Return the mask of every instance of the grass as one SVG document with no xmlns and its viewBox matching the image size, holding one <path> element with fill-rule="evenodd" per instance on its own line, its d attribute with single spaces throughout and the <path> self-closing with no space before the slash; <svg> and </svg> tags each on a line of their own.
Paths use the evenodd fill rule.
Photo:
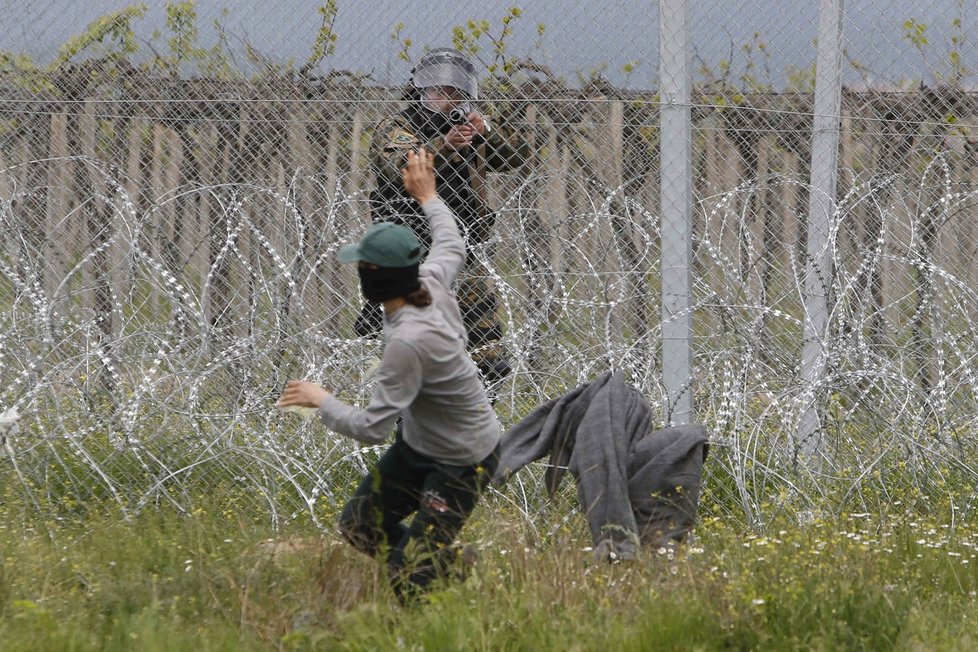
<svg viewBox="0 0 978 652">
<path fill-rule="evenodd" d="M 972 525 L 951 524 L 950 509 L 934 503 L 929 510 L 893 508 L 888 514 L 814 518 L 802 524 L 785 518 L 767 524 L 764 533 L 751 532 L 707 491 L 702 505 L 703 519 L 692 542 L 675 555 L 648 549 L 641 559 L 611 566 L 591 560 L 586 524 L 566 503 L 542 509 L 532 523 L 513 510 L 504 497 L 492 496 L 482 505 L 462 535 L 480 546 L 480 558 L 467 583 L 441 587 L 413 607 L 400 607 L 387 586 L 383 569 L 330 534 L 297 522 L 276 533 L 266 522 L 213 505 L 198 505 L 189 517 L 165 509 L 146 511 L 127 524 L 112 509 L 90 509 L 84 521 L 47 522 L 24 506 L 9 483 L 0 493 L 0 639 L 3 650 L 306 650 L 649 650 L 729 649 L 828 650 L 846 649 L 967 650 L 978 644 L 978 532 Z"/>
</svg>

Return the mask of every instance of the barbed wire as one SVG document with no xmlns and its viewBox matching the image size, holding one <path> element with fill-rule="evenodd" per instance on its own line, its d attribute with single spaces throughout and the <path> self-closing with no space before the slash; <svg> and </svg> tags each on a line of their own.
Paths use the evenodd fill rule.
<svg viewBox="0 0 978 652">
<path fill-rule="evenodd" d="M 271 407 L 286 378 L 299 376 L 330 384 L 341 398 L 362 406 L 369 397 L 381 343 L 354 332 L 361 306 L 356 274 L 335 262 L 336 250 L 356 237 L 371 219 L 370 139 L 379 120 L 401 109 L 406 86 L 381 86 L 370 72 L 328 71 L 327 49 L 302 64 L 280 63 L 219 25 L 215 51 L 183 66 L 178 42 L 134 44 L 94 24 L 52 67 L 6 52 L 0 76 L 0 416 L 0 481 L 11 481 L 38 513 L 68 519 L 111 505 L 127 518 L 160 504 L 190 513 L 197 502 L 213 498 L 277 524 L 305 517 L 320 526 L 380 452 L 325 431 L 316 421 Z M 949 15 L 949 53 L 933 51 L 936 16 L 878 35 L 862 24 L 859 40 L 897 41 L 916 59 L 893 66 L 905 80 L 885 87 L 850 51 L 841 53 L 861 81 L 843 86 L 840 115 L 813 115 L 814 72 L 793 54 L 774 52 L 760 29 L 738 49 L 727 25 L 728 54 L 693 43 L 699 68 L 691 83 L 693 175 L 691 297 L 673 321 L 692 317 L 694 377 L 683 390 L 712 434 L 706 488 L 755 526 L 782 510 L 838 509 L 849 503 L 871 513 L 894 494 L 920 495 L 933 479 L 958 474 L 973 483 L 978 394 L 978 248 L 970 214 L 978 198 L 978 110 L 959 9 Z M 681 225 L 662 224 L 658 120 L 657 89 L 634 89 L 633 60 L 610 83 L 602 66 L 570 83 L 559 69 L 513 51 L 507 35 L 472 21 L 452 34 L 482 67 L 485 109 L 499 108 L 532 151 L 523 167 L 486 178 L 496 217 L 491 238 L 470 248 L 475 279 L 492 288 L 511 374 L 490 386 L 502 422 L 510 426 L 534 407 L 609 369 L 619 369 L 650 399 L 658 424 L 667 421 L 662 373 L 662 235 Z M 812 121 L 826 116 L 838 124 L 843 142 L 825 252 L 808 252 Z M 545 464 L 524 470 L 512 491 L 496 494 L 534 519 Z M 806 337 L 805 283 L 813 269 L 827 308 L 825 333 Z M 800 419 L 812 404 L 820 411 L 816 463 L 798 464 Z M 199 49 L 195 6 L 184 3 L 183 28 L 160 24 L 159 30 Z M 761 22 L 799 43 L 810 43 L 816 26 L 786 20 Z M 818 378 L 806 379 L 798 369 L 802 348 L 819 345 Z M 752 26 L 754 6 L 721 11 L 729 25 Z M 389 44 L 407 60 L 409 43 L 397 26 Z M 248 55 L 236 60 L 227 37 L 242 41 Z M 520 16 L 509 8 L 500 30 Z M 597 57 L 614 59 L 617 41 Z M 828 253 L 829 267 L 817 267 L 818 253 Z"/>
<path fill-rule="evenodd" d="M 40 255 L 11 255 L 38 246 L 34 228 L 5 200 L 0 206 L 0 286 L 11 299 L 0 320 L 0 412 L 13 407 L 22 415 L 20 434 L 5 439 L 6 460 L 30 500 L 43 512 L 69 513 L 104 495 L 129 516 L 161 501 L 187 511 L 208 486 L 222 485 L 278 524 L 303 513 L 317 521 L 321 504 L 335 505 L 377 452 L 325 431 L 317 422 L 278 412 L 271 407 L 286 378 L 296 375 L 332 384 L 343 399 L 362 405 L 367 399 L 380 342 L 351 333 L 360 300 L 354 277 L 331 262 L 337 249 L 360 233 L 365 200 L 362 192 L 344 194 L 344 182 L 296 175 L 285 190 L 252 183 L 188 186 L 170 189 L 141 209 L 117 181 L 80 202 L 82 206 L 104 202 L 112 212 L 101 242 L 82 249 L 60 278 L 44 280 L 50 260 Z M 706 217 L 696 240 L 693 312 L 697 317 L 695 398 L 717 446 L 712 473 L 730 472 L 737 480 L 744 512 L 759 523 L 773 484 L 794 487 L 808 503 L 818 504 L 817 483 L 807 485 L 793 470 L 795 426 L 808 395 L 828 396 L 827 431 L 833 454 L 824 472 L 858 485 L 882 481 L 868 474 L 889 451 L 924 467 L 946 463 L 975 474 L 960 450 L 970 450 L 978 414 L 978 331 L 969 316 L 978 311 L 978 290 L 944 263 L 938 250 L 923 256 L 915 240 L 890 236 L 925 231 L 926 211 L 911 208 L 932 178 L 941 190 L 927 206 L 957 207 L 975 200 L 976 190 L 947 192 L 950 170 L 938 160 L 918 179 L 895 174 L 890 185 L 906 189 L 876 209 L 881 231 L 867 250 L 846 243 L 846 230 L 856 227 L 854 210 L 873 205 L 879 184 L 855 184 L 838 203 L 830 244 L 835 270 L 825 376 L 812 386 L 802 385 L 796 369 L 802 329 L 801 268 L 792 252 L 769 251 L 743 227 L 743 205 L 757 194 L 805 190 L 797 175 L 771 175 L 703 199 L 697 211 Z M 610 368 L 623 369 L 663 418 L 657 354 L 659 297 L 650 278 L 658 263 L 659 213 L 628 192 L 585 177 L 563 179 L 569 194 L 587 202 L 564 214 L 542 211 L 536 197 L 557 180 L 541 171 L 501 179 L 513 194 L 503 195 L 493 239 L 471 252 L 498 293 L 513 374 L 493 387 L 497 410 L 508 425 L 533 407 Z M 174 265 L 150 234 L 149 225 L 169 203 L 191 199 L 221 207 L 213 219 L 223 225 L 205 272 Z M 314 215 L 301 211 L 302 187 L 336 189 Z M 866 278 L 884 272 L 895 288 L 882 303 L 872 300 Z M 207 304 L 220 292 L 228 292 L 225 318 L 217 320 Z M 113 173 L 96 161 L 67 158 L 62 163 L 82 163 L 110 182 Z M 97 256 L 112 249 L 111 265 L 98 269 Z M 632 244 L 630 254 L 616 246 L 615 232 Z M 926 281 L 932 289 L 915 297 L 911 289 Z M 20 185 L 15 194 L 27 197 L 38 188 Z M 107 284 L 100 309 L 91 296 Z M 288 218 L 261 226 L 271 212 Z M 258 197 L 274 203 L 257 213 Z M 540 509 L 524 496 L 524 510 Z M 889 311 L 885 329 L 875 322 Z M 920 322 L 940 317 L 928 330 Z M 776 266 L 764 280 L 763 265 Z M 9 181 L 14 167 L 0 172 Z"/>
</svg>

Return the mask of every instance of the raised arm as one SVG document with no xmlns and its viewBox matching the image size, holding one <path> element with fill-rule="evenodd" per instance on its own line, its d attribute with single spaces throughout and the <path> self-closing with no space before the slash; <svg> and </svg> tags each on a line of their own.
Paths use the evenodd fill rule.
<svg viewBox="0 0 978 652">
<path fill-rule="evenodd" d="M 459 232 L 454 214 L 438 196 L 436 192 L 433 158 L 426 150 L 422 149 L 408 154 L 408 163 L 402 171 L 402 178 L 405 189 L 414 199 L 420 203 L 429 222 L 431 237 L 431 248 L 423 267 L 445 286 L 450 286 L 464 263 L 466 254 L 464 242 Z"/>
<path fill-rule="evenodd" d="M 378 184 L 398 185 L 402 168 L 406 163 L 410 152 L 424 149 L 434 156 L 434 166 L 441 166 L 445 161 L 461 156 L 459 149 L 464 138 L 460 136 L 461 127 L 455 127 L 446 134 L 433 136 L 427 140 L 420 136 L 410 124 L 401 117 L 394 117 L 386 120 L 377 126 L 374 132 L 371 144 L 371 158 Z"/>
</svg>

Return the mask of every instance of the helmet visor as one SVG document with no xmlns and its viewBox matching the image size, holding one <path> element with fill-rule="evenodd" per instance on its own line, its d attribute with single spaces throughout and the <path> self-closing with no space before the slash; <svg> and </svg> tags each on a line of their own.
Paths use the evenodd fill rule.
<svg viewBox="0 0 978 652">
<path fill-rule="evenodd" d="M 430 63 L 422 62 L 415 71 L 413 78 L 414 87 L 425 88 L 443 86 L 449 86 L 460 90 L 473 100 L 478 100 L 478 87 L 474 67 L 470 63 L 463 61 L 435 61 Z"/>
</svg>

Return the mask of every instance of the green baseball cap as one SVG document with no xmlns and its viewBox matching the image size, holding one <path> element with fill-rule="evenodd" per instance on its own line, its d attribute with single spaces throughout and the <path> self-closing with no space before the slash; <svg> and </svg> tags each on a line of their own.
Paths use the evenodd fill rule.
<svg viewBox="0 0 978 652">
<path fill-rule="evenodd" d="M 337 257 L 341 263 L 366 262 L 382 267 L 408 267 L 418 263 L 425 251 L 414 232 L 406 226 L 390 222 L 381 222 L 370 225 L 358 243 L 340 248 Z"/>
</svg>

